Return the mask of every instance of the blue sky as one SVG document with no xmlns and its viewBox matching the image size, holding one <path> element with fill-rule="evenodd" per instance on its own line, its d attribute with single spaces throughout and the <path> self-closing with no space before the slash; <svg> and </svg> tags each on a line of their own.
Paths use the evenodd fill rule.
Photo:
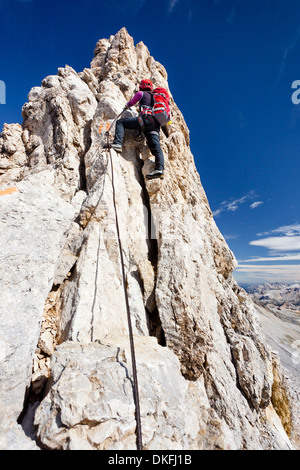
<svg viewBox="0 0 300 470">
<path fill-rule="evenodd" d="M 97 40 L 114 34 L 124 25 L 136 43 L 143 41 L 149 49 L 152 56 L 166 67 L 173 96 L 184 116 L 191 133 L 191 149 L 216 222 L 240 264 L 234 275 L 240 284 L 268 281 L 300 281 L 300 219 L 299 206 L 300 196 L 299 173 L 300 104 L 291 95 L 298 90 L 292 88 L 293 82 L 300 79 L 300 0 L 154 0 L 150 2 L 143 0 L 86 1 L 0 0 L 0 30 L 1 46 L 0 79 L 6 86 L 6 104 L 0 104 L 0 128 L 6 122 L 22 122 L 21 109 L 31 88 L 40 85 L 45 76 L 57 73 L 57 69 L 68 64 L 79 72 L 90 65 Z"/>
</svg>

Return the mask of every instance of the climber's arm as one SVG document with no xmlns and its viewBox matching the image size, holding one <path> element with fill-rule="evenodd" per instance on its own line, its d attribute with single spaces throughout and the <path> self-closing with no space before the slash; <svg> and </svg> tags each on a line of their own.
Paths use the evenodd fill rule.
<svg viewBox="0 0 300 470">
<path fill-rule="evenodd" d="M 140 91 L 138 92 L 134 95 L 134 96 L 126 105 L 127 108 L 129 108 L 133 106 L 139 102 L 143 95 L 143 93 L 144 92 Z"/>
</svg>

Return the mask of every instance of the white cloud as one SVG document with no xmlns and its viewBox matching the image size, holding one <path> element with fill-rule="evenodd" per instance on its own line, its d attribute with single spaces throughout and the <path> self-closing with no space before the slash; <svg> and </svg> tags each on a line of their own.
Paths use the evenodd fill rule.
<svg viewBox="0 0 300 470">
<path fill-rule="evenodd" d="M 238 199 L 231 202 L 228 202 L 226 205 L 227 210 L 230 211 L 234 212 L 238 209 L 239 205 L 243 204 L 245 202 L 246 198 L 247 197 L 243 197 L 243 198 Z"/>
<path fill-rule="evenodd" d="M 299 259 L 298 256 L 300 256 L 300 224 L 294 224 L 281 226 L 268 232 L 260 233 L 256 234 L 259 236 L 264 236 L 266 237 L 258 240 L 252 240 L 249 244 L 253 246 L 259 246 L 264 247 L 271 250 L 269 260 L 290 259 Z M 292 255 L 284 252 L 292 252 L 290 251 L 299 252 Z M 279 236 L 266 236 L 268 235 L 273 235 L 275 234 Z M 252 261 L 256 261 L 260 258 L 257 258 Z M 273 255 L 277 255 L 275 259 Z"/>
<path fill-rule="evenodd" d="M 221 209 L 218 209 L 214 211 L 213 212 L 213 216 L 216 217 L 220 215 L 221 212 L 222 214 L 223 210 L 224 209 L 219 208 Z"/>
<path fill-rule="evenodd" d="M 261 246 L 269 249 L 270 250 L 276 250 L 281 252 L 284 251 L 300 251 L 300 236 L 283 236 L 281 237 L 271 237 L 265 238 L 258 240 L 251 241 L 249 245 L 257 246 Z"/>
<path fill-rule="evenodd" d="M 280 233 L 284 235 L 289 236 L 300 235 L 300 224 L 292 224 L 294 225 L 290 225 L 282 226 L 278 228 L 273 230 L 272 233 Z"/>
<path fill-rule="evenodd" d="M 300 282 L 300 224 L 283 225 L 269 232 L 262 233 L 257 235 L 274 235 L 251 241 L 249 245 L 263 247 L 269 250 L 267 256 L 254 257 L 240 261 L 237 270 L 237 281 L 255 283 L 259 281 L 277 281 L 281 282 L 294 281 Z M 267 261 L 268 265 L 257 263 L 266 263 Z M 294 264 L 286 264 L 290 262 Z"/>
<path fill-rule="evenodd" d="M 240 237 L 237 235 L 223 234 L 223 235 L 226 241 L 227 240 L 233 239 L 237 239 Z"/>
<path fill-rule="evenodd" d="M 254 265 L 240 265 L 235 269 L 237 282 L 244 282 L 257 283 L 262 281 L 266 282 L 266 281 L 270 282 L 274 281 L 283 282 L 299 282 L 300 278 L 300 264 L 295 265 Z"/>
<path fill-rule="evenodd" d="M 257 236 L 263 237 L 268 235 L 277 234 L 288 237 L 292 237 L 295 236 L 300 235 L 300 225 L 298 224 L 293 224 L 295 225 L 291 225 L 283 226 L 268 232 L 257 233 Z M 281 238 L 280 236 L 276 238 Z"/>
<path fill-rule="evenodd" d="M 275 229 L 272 230 L 268 232 L 258 233 L 257 236 L 264 236 L 269 235 L 274 233 L 283 235 L 288 236 L 300 235 L 300 224 L 292 224 L 290 225 L 280 226 L 279 228 Z"/>
<path fill-rule="evenodd" d="M 263 204 L 263 201 L 257 201 L 253 202 L 250 206 L 251 210 L 252 209 L 256 208 Z"/>
<path fill-rule="evenodd" d="M 237 262 L 242 263 L 257 262 L 276 261 L 300 261 L 300 254 L 291 255 L 289 254 L 283 254 L 279 256 L 261 257 L 254 257 L 252 258 L 239 261 Z"/>
<path fill-rule="evenodd" d="M 254 191 L 253 190 L 242 196 L 242 197 L 227 201 L 223 201 L 220 206 L 217 210 L 213 211 L 213 214 L 215 217 L 220 215 L 221 213 L 225 211 L 234 212 L 243 204 L 247 201 L 248 201 L 255 198 L 256 196 Z"/>
<path fill-rule="evenodd" d="M 237 282 L 257 283 L 263 280 L 266 282 L 276 281 L 281 282 L 295 281 L 300 282 L 300 224 L 295 223 L 290 225 L 283 225 L 268 232 L 258 234 L 258 236 L 263 236 L 265 237 L 249 242 L 251 246 L 263 247 L 269 250 L 265 256 L 255 256 L 249 259 L 240 260 L 237 269 Z M 267 265 L 258 263 L 268 263 Z"/>
</svg>

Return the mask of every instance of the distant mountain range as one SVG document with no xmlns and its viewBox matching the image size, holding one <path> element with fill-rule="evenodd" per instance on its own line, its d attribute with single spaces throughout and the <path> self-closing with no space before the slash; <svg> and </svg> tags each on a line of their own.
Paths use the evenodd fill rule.
<svg viewBox="0 0 300 470">
<path fill-rule="evenodd" d="M 264 305 L 282 307 L 294 310 L 300 310 L 300 283 L 277 283 L 268 283 L 251 286 L 248 286 L 245 290 L 251 295 L 252 299 Z"/>
</svg>

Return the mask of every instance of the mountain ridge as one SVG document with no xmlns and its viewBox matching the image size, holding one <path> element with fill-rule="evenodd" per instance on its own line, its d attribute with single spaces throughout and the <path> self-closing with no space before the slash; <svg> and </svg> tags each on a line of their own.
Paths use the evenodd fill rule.
<svg viewBox="0 0 300 470">
<path fill-rule="evenodd" d="M 266 305 L 270 304 L 276 306 L 281 307 L 285 306 L 296 311 L 299 310 L 300 304 L 300 283 L 293 282 L 287 283 L 283 283 L 277 282 L 275 283 L 267 283 L 250 286 L 246 290 L 252 297 L 252 298 L 261 303 Z"/>
</svg>

